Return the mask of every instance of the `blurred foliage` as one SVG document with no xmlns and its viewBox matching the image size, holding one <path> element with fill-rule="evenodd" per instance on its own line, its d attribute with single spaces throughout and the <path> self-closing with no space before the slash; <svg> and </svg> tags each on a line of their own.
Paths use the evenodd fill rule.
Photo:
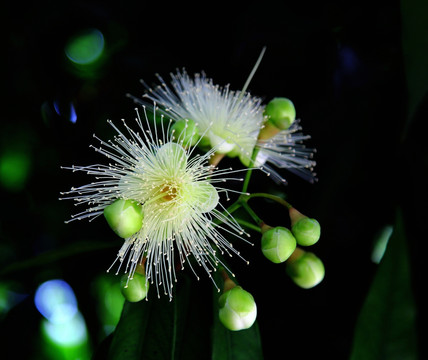
<svg viewBox="0 0 428 360">
<path fill-rule="evenodd" d="M 350 360 L 364 359 L 371 360 L 418 359 L 416 323 L 416 310 L 411 283 L 410 266 L 405 232 L 402 215 L 400 210 L 397 215 L 394 232 L 388 244 L 386 253 L 382 259 L 358 319 L 351 356 Z"/>
</svg>

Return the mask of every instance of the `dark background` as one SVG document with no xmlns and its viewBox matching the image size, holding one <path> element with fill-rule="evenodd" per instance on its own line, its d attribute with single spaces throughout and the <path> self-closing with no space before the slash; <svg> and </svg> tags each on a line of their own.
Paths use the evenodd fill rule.
<svg viewBox="0 0 428 360">
<path fill-rule="evenodd" d="M 349 355 L 356 320 L 376 270 L 370 256 L 376 235 L 385 225 L 393 224 L 397 205 L 404 208 L 408 221 L 411 262 L 416 285 L 423 281 L 419 271 L 422 261 L 418 231 L 422 229 L 422 214 L 414 209 L 425 193 L 426 149 L 419 150 L 417 144 L 425 145 L 420 126 L 426 110 L 422 103 L 408 128 L 408 97 L 402 39 L 402 13 L 399 1 L 377 2 L 332 2 L 313 4 L 298 2 L 231 2 L 199 3 L 191 7 L 177 2 L 172 5 L 130 1 L 110 3 L 91 1 L 58 2 L 43 1 L 25 5 L 10 1 L 3 4 L 2 111 L 0 126 L 1 151 L 11 148 L 23 150 L 30 160 L 30 172 L 23 187 L 13 190 L 2 187 L 1 239 L 0 266 L 7 266 L 75 242 L 112 241 L 110 232 L 101 221 L 63 224 L 75 210 L 71 202 L 58 202 L 59 192 L 89 181 L 84 175 L 61 170 L 60 166 L 92 164 L 99 161 L 97 154 L 89 148 L 93 132 L 105 140 L 114 134 L 105 120 L 133 119 L 135 106 L 124 94 L 143 94 L 139 79 L 154 83 L 156 72 L 168 79 L 169 73 L 184 67 L 190 74 L 203 71 L 219 85 L 230 84 L 231 89 L 241 89 L 262 48 L 268 48 L 249 89 L 252 94 L 262 97 L 265 103 L 275 96 L 287 96 L 294 102 L 305 132 L 313 137 L 308 143 L 316 148 L 318 183 L 310 184 L 284 172 L 289 184 L 285 188 L 268 183 L 261 173 L 255 175 L 249 191 L 283 191 L 300 211 L 318 219 L 322 225 L 322 239 L 312 249 L 325 263 L 327 277 L 313 290 L 300 290 L 286 276 L 283 268 L 266 262 L 255 249 L 242 245 L 242 253 L 251 261 L 249 268 L 233 261 L 239 281 L 256 297 L 259 309 L 258 319 L 267 360 L 278 351 L 305 359 L 317 356 L 345 360 Z M 73 286 L 91 329 L 98 327 L 91 315 L 94 305 L 90 296 L 90 279 L 107 268 L 115 257 L 116 247 L 106 249 L 69 259 L 48 262 L 42 266 L 10 275 L 26 293 L 32 294 L 39 283 L 51 277 L 63 277 Z M 70 36 L 85 28 L 97 28 L 104 34 L 106 45 L 105 61 L 92 78 L 81 77 L 69 64 L 63 50 Z M 3 320 L 2 347 L 8 350 L 15 335 L 30 345 L 32 331 L 36 331 L 39 314 L 32 310 L 32 301 L 24 301 L 19 310 Z M 275 205 L 260 202 L 261 214 L 273 224 L 280 225 L 287 220 Z M 53 101 L 65 106 L 73 101 L 78 119 L 75 124 L 53 112 Z M 29 346 L 13 350 L 28 357 L 32 350 Z M 417 303 L 421 303 L 419 287 L 414 287 Z"/>
</svg>

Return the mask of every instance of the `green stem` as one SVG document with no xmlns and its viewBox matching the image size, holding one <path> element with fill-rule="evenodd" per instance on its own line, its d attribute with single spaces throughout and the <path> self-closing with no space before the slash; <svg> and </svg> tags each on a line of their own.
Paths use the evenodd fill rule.
<svg viewBox="0 0 428 360">
<path fill-rule="evenodd" d="M 246 173 L 243 186 L 242 191 L 244 194 L 248 192 L 247 191 L 248 187 L 252 172 L 253 168 L 249 168 Z M 255 160 L 259 151 L 259 148 L 256 146 L 253 150 L 252 157 L 251 155 L 250 164 L 248 165 L 252 166 L 255 162 Z"/>
<path fill-rule="evenodd" d="M 223 215 L 231 214 L 237 210 L 241 207 L 243 207 L 255 222 L 258 225 L 255 225 L 244 220 L 236 218 L 237 222 L 242 225 L 248 228 L 256 231 L 261 232 L 261 226 L 265 223 L 257 215 L 247 203 L 250 199 L 258 197 L 265 198 L 272 200 L 280 204 L 288 209 L 292 208 L 293 206 L 281 197 L 272 194 L 266 193 L 255 193 L 247 195 L 243 193 L 237 201 L 236 201 L 223 212 Z M 215 219 L 214 222 L 219 224 L 219 220 Z"/>
<path fill-rule="evenodd" d="M 256 223 L 257 225 L 261 226 L 264 224 L 263 220 L 258 217 L 257 215 L 247 203 L 248 202 L 243 201 L 242 204 L 243 207 Z"/>
<path fill-rule="evenodd" d="M 242 203 L 238 198 L 238 200 L 226 209 L 229 214 L 231 214 L 235 211 L 239 209 L 242 205 Z"/>
<path fill-rule="evenodd" d="M 237 218 L 234 219 L 239 223 L 239 224 L 244 226 L 248 228 L 261 233 L 261 228 L 258 226 L 254 225 L 254 224 L 244 220 Z"/>
<path fill-rule="evenodd" d="M 288 209 L 292 208 L 293 206 L 281 197 L 272 194 L 266 193 L 253 193 L 249 195 L 243 195 L 242 198 L 243 201 L 247 202 L 249 199 L 257 197 L 261 197 L 269 199 L 274 201 L 284 206 Z"/>
</svg>

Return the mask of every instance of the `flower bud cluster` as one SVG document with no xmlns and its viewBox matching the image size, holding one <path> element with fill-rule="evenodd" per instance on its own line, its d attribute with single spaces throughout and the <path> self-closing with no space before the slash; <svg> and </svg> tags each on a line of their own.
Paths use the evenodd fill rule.
<svg viewBox="0 0 428 360">
<path fill-rule="evenodd" d="M 299 246 L 305 247 L 313 245 L 318 242 L 321 232 L 320 224 L 317 220 L 304 215 L 290 205 L 289 214 L 291 222 L 291 230 L 281 226 L 273 227 L 263 224 L 261 227 L 262 234 L 261 243 L 261 248 L 262 252 L 267 259 L 274 263 L 281 263 L 286 262 L 286 272 L 291 279 L 299 286 L 306 289 L 313 287 L 322 281 L 325 271 L 322 261 L 314 254 L 301 249 Z"/>
<path fill-rule="evenodd" d="M 304 246 L 309 246 L 313 245 L 319 240 L 321 231 L 319 222 L 315 219 L 310 218 L 291 207 L 289 211 L 291 222 L 291 230 L 281 226 L 271 227 L 265 224 L 261 228 L 262 234 L 261 245 L 262 251 L 266 258 L 275 263 L 281 263 L 287 260 L 293 253 L 297 245 Z"/>
</svg>

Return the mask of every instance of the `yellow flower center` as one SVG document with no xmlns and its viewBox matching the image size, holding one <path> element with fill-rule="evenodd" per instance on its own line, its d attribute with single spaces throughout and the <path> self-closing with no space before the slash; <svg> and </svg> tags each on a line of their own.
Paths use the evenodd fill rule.
<svg viewBox="0 0 428 360">
<path fill-rule="evenodd" d="M 170 201 L 175 200 L 176 197 L 178 193 L 177 187 L 173 185 L 169 184 L 167 184 L 163 186 L 163 187 L 160 191 L 163 195 L 162 199 L 166 201 Z"/>
</svg>

